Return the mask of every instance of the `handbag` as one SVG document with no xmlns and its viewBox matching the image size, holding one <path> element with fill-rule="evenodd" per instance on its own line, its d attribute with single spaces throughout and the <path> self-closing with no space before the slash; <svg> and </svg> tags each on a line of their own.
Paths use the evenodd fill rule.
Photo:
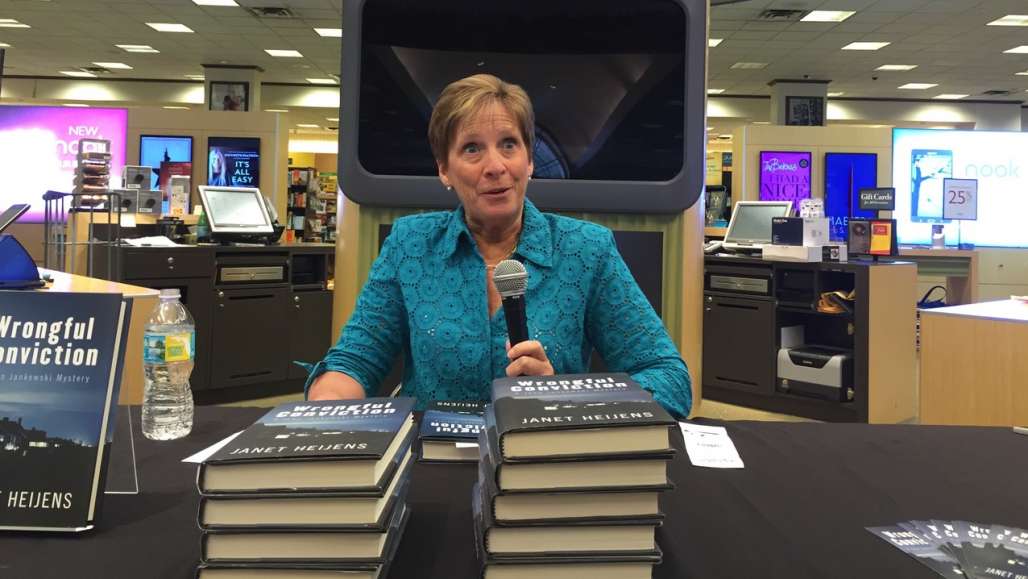
<svg viewBox="0 0 1028 579">
<path fill-rule="evenodd" d="M 946 303 L 947 295 L 947 289 L 941 285 L 936 285 L 929 289 L 916 304 L 919 309 L 930 309 L 944 307 L 948 304 Z M 942 290 L 942 298 L 933 298 L 933 293 L 937 290 Z"/>
</svg>

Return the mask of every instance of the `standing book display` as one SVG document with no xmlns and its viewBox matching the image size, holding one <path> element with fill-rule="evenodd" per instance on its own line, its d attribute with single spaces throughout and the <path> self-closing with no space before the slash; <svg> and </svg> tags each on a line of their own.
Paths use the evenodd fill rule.
<svg viewBox="0 0 1028 579">
<path fill-rule="evenodd" d="M 85 294 L 0 291 L 0 490 L 0 530 L 49 531 L 82 531 L 92 528 L 99 512 L 113 433 L 114 415 L 124 358 L 124 339 L 128 331 L 130 303 L 117 294 Z"/>
</svg>

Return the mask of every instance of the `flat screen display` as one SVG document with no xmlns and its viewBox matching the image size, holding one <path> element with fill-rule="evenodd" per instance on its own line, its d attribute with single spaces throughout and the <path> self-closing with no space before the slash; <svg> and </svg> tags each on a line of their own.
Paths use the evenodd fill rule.
<svg viewBox="0 0 1028 579">
<path fill-rule="evenodd" d="M 216 186 L 249 187 L 260 187 L 259 173 L 260 167 L 260 138 L 214 137 L 209 137 L 208 142 L 207 185 Z"/>
<path fill-rule="evenodd" d="M 776 217 L 786 217 L 792 213 L 791 205 L 787 202 L 749 202 L 743 201 L 736 204 L 733 210 L 733 215 L 725 236 L 725 242 L 760 244 L 760 243 L 770 243 L 772 238 L 772 219 Z"/>
<path fill-rule="evenodd" d="M 272 225 L 259 190 L 254 188 L 242 188 L 207 186 L 200 189 L 205 211 L 209 219 L 212 233 L 229 232 L 271 232 Z"/>
<path fill-rule="evenodd" d="M 139 165 L 152 167 L 153 172 L 150 186 L 151 190 L 159 189 L 160 167 L 165 163 L 192 163 L 192 155 L 193 138 L 188 136 L 141 135 L 140 140 L 140 152 Z"/>
<path fill-rule="evenodd" d="M 966 131 L 920 129 L 893 129 L 893 186 L 896 190 L 896 208 L 894 212 L 899 244 L 931 244 L 932 224 L 944 223 L 947 244 L 955 245 L 958 240 L 982 246 L 1028 248 L 1028 228 L 1024 217 L 1028 214 L 1028 132 Z M 958 179 L 978 179 L 978 221 L 949 222 L 942 219 L 944 198 L 943 180 L 950 177 Z"/>
<path fill-rule="evenodd" d="M 877 155 L 873 153 L 825 153 L 824 188 L 825 214 L 829 219 L 830 229 L 830 239 L 834 241 L 847 241 L 849 234 L 849 227 L 848 223 L 850 218 L 870 219 L 876 217 L 874 210 L 859 210 L 859 190 L 876 187 L 877 179 Z"/>
<path fill-rule="evenodd" d="M 759 158 L 759 199 L 763 201 L 791 201 L 793 205 L 792 209 L 793 213 L 798 213 L 800 200 L 811 197 L 811 152 L 777 151 L 761 151 Z"/>
<path fill-rule="evenodd" d="M 68 192 L 72 190 L 80 139 L 100 139 L 110 141 L 111 175 L 120 176 L 126 161 L 126 141 L 127 113 L 126 109 L 16 106 L 0 106 L 0 208 L 17 203 L 28 203 L 32 207 L 19 221 L 24 222 L 42 222 L 44 206 L 41 196 L 47 190 Z"/>
</svg>

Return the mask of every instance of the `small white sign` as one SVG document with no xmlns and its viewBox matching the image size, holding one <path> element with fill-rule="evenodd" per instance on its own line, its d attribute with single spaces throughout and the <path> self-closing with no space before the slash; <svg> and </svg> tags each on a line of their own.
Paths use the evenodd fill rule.
<svg viewBox="0 0 1028 579">
<path fill-rule="evenodd" d="M 457 449 L 479 448 L 479 444 L 476 442 L 456 442 L 455 445 Z"/>
<path fill-rule="evenodd" d="M 943 204 L 943 218 L 955 220 L 977 220 L 978 181 L 974 179 L 962 179 L 946 178 L 943 182 L 944 199 Z"/>
<path fill-rule="evenodd" d="M 743 462 L 725 428 L 680 422 L 679 424 L 684 437 L 685 447 L 691 463 L 696 467 L 719 468 L 744 468 Z"/>
</svg>

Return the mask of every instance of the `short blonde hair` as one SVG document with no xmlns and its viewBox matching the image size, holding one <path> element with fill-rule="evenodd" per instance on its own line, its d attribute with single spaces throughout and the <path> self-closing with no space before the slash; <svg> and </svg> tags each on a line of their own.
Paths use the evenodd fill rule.
<svg viewBox="0 0 1028 579">
<path fill-rule="evenodd" d="M 428 129 L 428 137 L 432 152 L 437 162 L 445 166 L 452 141 L 459 126 L 486 106 L 495 102 L 503 105 L 512 116 L 519 128 L 529 156 L 531 159 L 534 140 L 534 111 L 527 93 L 519 85 L 508 83 L 490 74 L 477 74 L 453 82 L 443 90 L 432 112 Z"/>
</svg>

